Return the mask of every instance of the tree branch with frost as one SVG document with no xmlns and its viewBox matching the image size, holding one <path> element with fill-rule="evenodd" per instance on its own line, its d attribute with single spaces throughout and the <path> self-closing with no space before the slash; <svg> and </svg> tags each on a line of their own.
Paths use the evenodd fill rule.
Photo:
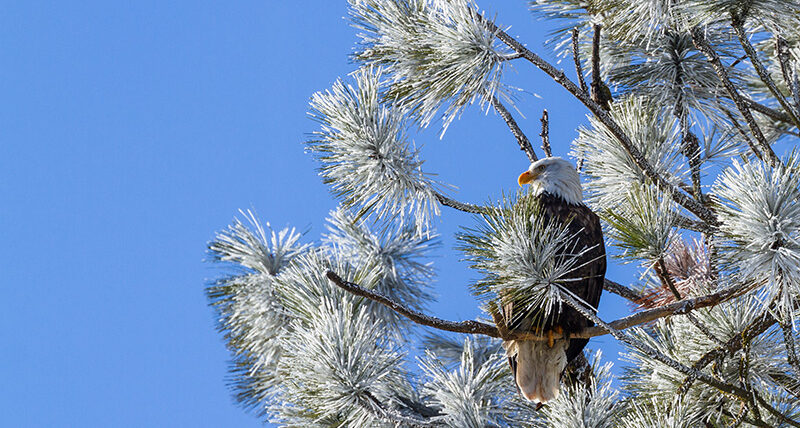
<svg viewBox="0 0 800 428">
<path fill-rule="evenodd" d="M 484 207 L 468 203 L 461 202 L 448 197 L 440 193 L 436 192 L 435 195 L 436 199 L 443 205 L 463 212 L 475 214 L 483 214 L 489 210 L 485 207 Z"/>
<path fill-rule="evenodd" d="M 530 142 L 526 135 L 524 134 L 511 114 L 498 98 L 497 96 L 492 96 L 491 101 L 493 106 L 498 113 L 504 120 L 517 141 L 521 150 L 525 152 L 531 163 L 536 162 L 538 158 L 534 151 Z"/>
<path fill-rule="evenodd" d="M 715 225 L 717 221 L 714 213 L 681 191 L 659 174 L 655 170 L 646 160 L 642 154 L 633 144 L 630 139 L 602 106 L 591 99 L 590 95 L 581 90 L 577 85 L 567 78 L 563 70 L 558 70 L 548 62 L 528 49 L 514 38 L 503 31 L 493 23 L 474 12 L 490 30 L 503 42 L 549 76 L 587 107 L 609 130 L 618 140 L 644 174 L 678 203 L 710 225 Z"/>
<path fill-rule="evenodd" d="M 602 26 L 598 24 L 593 24 L 593 31 L 592 54 L 591 62 L 592 68 L 591 96 L 593 101 L 601 106 L 606 110 L 610 110 L 610 102 L 612 101 L 609 88 L 601 81 L 600 58 L 600 39 Z"/>
<path fill-rule="evenodd" d="M 568 290 L 562 290 L 562 297 L 565 302 L 583 315 L 597 324 L 618 340 L 648 355 L 652 358 L 674 369 L 691 376 L 723 392 L 735 395 L 748 401 L 752 396 L 762 406 L 775 416 L 793 426 L 800 427 L 800 422 L 793 420 L 776 409 L 757 395 L 752 394 L 746 389 L 739 386 L 727 383 L 708 375 L 701 371 L 685 365 L 676 360 L 669 357 L 656 349 L 650 347 L 624 334 L 610 324 L 605 323 L 581 302 L 575 299 Z"/>
<path fill-rule="evenodd" d="M 696 47 L 707 56 L 724 87 L 750 128 L 751 132 L 758 143 L 766 158 L 765 160 L 774 166 L 780 163 L 778 158 L 767 141 L 761 129 L 753 117 L 747 105 L 731 81 L 725 68 L 722 64 L 719 56 L 710 45 L 703 33 L 703 29 L 699 27 L 695 27 L 692 31 L 692 37 Z"/>
<path fill-rule="evenodd" d="M 800 119 L 782 94 L 778 89 L 773 80 L 759 58 L 754 48 L 750 42 L 743 26 L 743 21 L 742 17 L 732 13 L 731 23 L 736 33 L 742 47 L 749 58 L 753 67 L 761 80 L 767 87 L 774 97 L 792 119 L 792 123 L 800 129 Z"/>
<path fill-rule="evenodd" d="M 329 280 L 339 287 L 351 293 L 380 303 L 408 318 L 415 323 L 445 331 L 460 333 L 477 334 L 498 338 L 521 340 L 534 340 L 545 341 L 548 337 L 526 332 L 509 331 L 507 335 L 502 335 L 498 327 L 478 321 L 470 320 L 457 322 L 440 319 L 408 308 L 403 305 L 379 293 L 364 288 L 354 283 L 343 280 L 339 275 L 332 271 L 327 271 L 326 275 Z M 741 285 L 710 294 L 676 302 L 651 309 L 641 311 L 606 324 L 615 330 L 622 330 L 673 315 L 683 315 L 693 310 L 717 305 L 740 295 L 749 290 L 747 286 Z M 594 326 L 571 334 L 570 338 L 589 338 L 604 335 L 610 332 L 602 326 Z M 562 338 L 560 334 L 554 334 L 554 338 Z M 612 288 L 617 284 L 612 281 Z"/>
<path fill-rule="evenodd" d="M 753 110 L 757 112 L 761 113 L 777 121 L 780 121 L 793 126 L 792 118 L 786 114 L 759 103 L 743 95 L 742 98 L 745 104 Z"/>
<path fill-rule="evenodd" d="M 776 38 L 776 44 L 775 48 L 781 68 L 782 75 L 787 86 L 790 90 L 790 92 L 794 101 L 796 111 L 800 114 L 800 81 L 797 73 L 790 65 L 790 57 L 789 44 L 782 36 L 778 35 Z"/>
</svg>

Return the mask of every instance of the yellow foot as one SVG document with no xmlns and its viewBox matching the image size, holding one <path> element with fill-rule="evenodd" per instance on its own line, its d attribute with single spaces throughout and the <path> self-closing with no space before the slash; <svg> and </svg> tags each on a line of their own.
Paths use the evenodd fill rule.
<svg viewBox="0 0 800 428">
<path fill-rule="evenodd" d="M 560 325 L 556 325 L 551 329 L 547 330 L 546 335 L 547 333 L 547 343 L 549 348 L 553 348 L 555 340 L 554 338 L 554 334 L 563 335 L 563 329 Z"/>
</svg>

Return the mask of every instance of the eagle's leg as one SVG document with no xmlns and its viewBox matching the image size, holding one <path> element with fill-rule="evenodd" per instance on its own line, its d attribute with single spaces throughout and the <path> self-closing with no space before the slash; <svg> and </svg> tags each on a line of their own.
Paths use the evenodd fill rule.
<svg viewBox="0 0 800 428">
<path fill-rule="evenodd" d="M 547 330 L 546 335 L 547 333 L 547 339 L 548 347 L 551 348 L 554 346 L 555 343 L 554 334 L 563 335 L 563 329 L 560 325 L 556 325 L 551 329 Z"/>
</svg>

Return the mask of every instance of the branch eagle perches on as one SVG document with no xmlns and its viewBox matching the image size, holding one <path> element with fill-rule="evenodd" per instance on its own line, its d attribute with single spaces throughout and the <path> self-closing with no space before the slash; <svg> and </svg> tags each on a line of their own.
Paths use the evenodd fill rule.
<svg viewBox="0 0 800 428">
<path fill-rule="evenodd" d="M 418 324 L 446 331 L 470 334 L 478 334 L 496 338 L 546 341 L 549 337 L 528 332 L 516 332 L 510 331 L 505 335 L 501 334 L 500 329 L 496 326 L 473 320 L 457 322 L 440 319 L 405 307 L 400 303 L 392 300 L 378 293 L 364 288 L 358 285 L 344 280 L 334 272 L 328 270 L 325 275 L 335 285 L 353 294 L 372 300 L 388 307 Z M 662 318 L 670 316 L 687 314 L 694 310 L 717 305 L 740 295 L 749 289 L 742 285 L 710 294 L 676 302 L 651 309 L 641 311 L 623 318 L 607 323 L 613 330 L 623 330 Z M 570 338 L 589 338 L 609 334 L 609 330 L 601 326 L 595 326 L 571 335 Z M 606 280 L 605 289 L 627 298 L 638 296 L 638 294 L 610 280 Z M 562 337 L 556 334 L 555 339 Z"/>
</svg>

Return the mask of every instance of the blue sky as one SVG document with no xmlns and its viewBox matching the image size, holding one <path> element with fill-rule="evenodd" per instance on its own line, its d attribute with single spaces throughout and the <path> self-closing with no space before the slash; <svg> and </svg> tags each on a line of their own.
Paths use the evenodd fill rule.
<svg viewBox="0 0 800 428">
<path fill-rule="evenodd" d="M 4 309 L 0 318 L 0 382 L 0 417 L 7 426 L 261 426 L 259 420 L 236 406 L 225 384 L 228 357 L 203 291 L 208 281 L 222 274 L 219 268 L 205 262 L 205 244 L 242 209 L 251 208 L 277 228 L 289 225 L 308 231 L 306 240 L 318 240 L 327 212 L 337 206 L 316 174 L 314 160 L 304 152 L 303 141 L 316 126 L 306 115 L 309 96 L 356 68 L 347 58 L 356 40 L 355 31 L 347 25 L 345 1 L 285 2 L 264 0 L 232 2 L 58 2 L 36 1 L 5 3 L 0 18 L 0 232 Z M 472 107 L 438 140 L 438 125 L 414 137 L 426 161 L 423 169 L 460 188 L 451 195 L 463 201 L 482 202 L 515 188 L 517 176 L 528 164 L 499 116 Z M 515 62 L 505 81 L 528 91 L 519 95 L 520 125 L 536 143 L 542 108 L 550 110 L 553 151 L 564 155 L 579 123 L 585 123 L 585 109 L 528 63 Z M 469 215 L 445 210 L 439 225 L 443 246 L 434 259 L 439 275 L 435 290 L 440 299 L 429 310 L 448 319 L 472 319 L 480 313 L 466 286 L 475 276 L 453 249 L 457 226 L 474 224 Z M 544 53 L 545 30 L 520 1 L 481 1 L 481 5 L 537 52 Z M 619 298 L 605 294 L 600 316 L 610 320 L 628 311 Z M 613 359 L 620 348 L 608 336 L 591 341 Z M 612 266 L 608 276 L 625 284 L 635 279 L 631 271 Z M 570 61 L 561 64 L 572 77 Z"/>
</svg>

